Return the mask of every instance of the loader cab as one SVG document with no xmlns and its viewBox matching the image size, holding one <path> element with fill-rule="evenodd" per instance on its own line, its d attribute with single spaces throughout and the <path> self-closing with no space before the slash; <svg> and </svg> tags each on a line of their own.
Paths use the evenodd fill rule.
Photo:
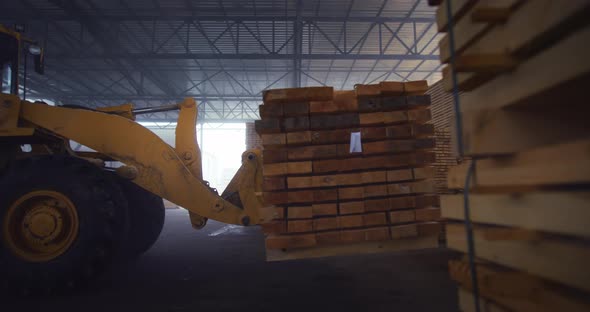
<svg viewBox="0 0 590 312">
<path fill-rule="evenodd" d="M 1 79 L 0 84 L 1 93 L 18 95 L 18 76 L 19 50 L 19 34 L 4 28 L 5 27 L 0 26 L 0 65 Z"/>
<path fill-rule="evenodd" d="M 20 33 L 4 26 L 0 24 L 0 93 L 18 95 L 19 93 L 19 68 L 21 57 L 26 61 L 26 57 L 32 54 L 34 61 L 34 67 L 36 73 L 44 74 L 43 49 L 31 40 L 22 37 Z M 25 53 L 22 53 L 26 45 Z"/>
</svg>

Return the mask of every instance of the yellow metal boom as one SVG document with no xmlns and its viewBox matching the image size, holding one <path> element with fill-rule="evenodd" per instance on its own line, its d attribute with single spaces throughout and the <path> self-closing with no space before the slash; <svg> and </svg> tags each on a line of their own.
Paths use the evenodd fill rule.
<svg viewBox="0 0 590 312">
<path fill-rule="evenodd" d="M 259 150 L 248 150 L 242 156 L 242 166 L 221 197 L 202 180 L 200 151 L 196 139 L 197 106 L 193 98 L 188 98 L 178 105 L 179 114 L 176 132 L 176 144 L 174 149 L 151 131 L 134 121 L 130 112 L 131 105 L 118 106 L 119 112 L 115 109 L 104 109 L 100 111 L 52 106 L 41 103 L 22 101 L 15 96 L 1 94 L 0 100 L 4 105 L 0 112 L 4 117 L 0 125 L 5 125 L 0 131 L 1 136 L 31 135 L 33 128 L 67 139 L 75 141 L 124 164 L 118 171 L 120 175 L 132 181 L 143 188 L 190 211 L 192 224 L 198 228 L 202 227 L 208 218 L 229 224 L 250 225 L 259 223 L 259 212 L 262 205 L 261 190 L 262 180 L 261 155 Z M 17 115 L 21 124 L 27 124 L 27 127 L 15 127 Z"/>
</svg>

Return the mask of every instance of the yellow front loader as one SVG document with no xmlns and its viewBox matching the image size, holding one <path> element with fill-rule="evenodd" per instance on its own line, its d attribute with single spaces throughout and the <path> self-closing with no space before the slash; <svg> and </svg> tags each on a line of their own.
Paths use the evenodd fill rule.
<svg viewBox="0 0 590 312">
<path fill-rule="evenodd" d="M 69 106 L 53 106 L 40 102 L 24 101 L 19 97 L 18 68 L 21 58 L 31 54 L 35 55 L 35 68 L 42 73 L 42 51 L 18 33 L 0 25 L 0 70 L 2 74 L 0 104 L 0 278 L 13 288 L 44 289 L 77 284 L 95 276 L 116 259 L 137 257 L 154 243 L 162 228 L 164 215 L 162 197 L 188 210 L 194 228 L 202 228 L 210 218 L 225 223 L 247 226 L 258 224 L 263 218 L 259 214 L 262 205 L 261 190 L 262 180 L 261 155 L 258 150 L 249 150 L 242 154 L 242 166 L 221 196 L 202 179 L 200 151 L 196 139 L 197 105 L 193 99 L 188 98 L 178 104 L 155 108 L 136 109 L 130 104 L 93 110 L 88 108 Z M 170 146 L 152 132 L 134 121 L 137 114 L 172 109 L 179 109 L 175 147 Z M 97 152 L 76 152 L 70 148 L 70 140 L 91 148 Z M 31 53 L 23 52 L 28 43 Z"/>
</svg>

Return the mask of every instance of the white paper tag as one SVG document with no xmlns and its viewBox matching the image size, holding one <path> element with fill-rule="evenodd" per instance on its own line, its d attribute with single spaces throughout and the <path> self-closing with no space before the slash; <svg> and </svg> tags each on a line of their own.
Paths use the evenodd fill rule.
<svg viewBox="0 0 590 312">
<path fill-rule="evenodd" d="M 351 133 L 350 142 L 350 153 L 361 152 L 362 152 L 362 146 L 361 137 L 361 133 L 359 132 L 353 132 Z"/>
</svg>

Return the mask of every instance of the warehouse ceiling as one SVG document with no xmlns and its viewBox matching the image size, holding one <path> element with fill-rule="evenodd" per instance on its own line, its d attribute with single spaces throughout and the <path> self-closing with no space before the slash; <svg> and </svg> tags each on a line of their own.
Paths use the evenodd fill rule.
<svg viewBox="0 0 590 312">
<path fill-rule="evenodd" d="M 351 89 L 356 85 L 388 80 L 400 81 L 426 79 L 431 83 L 441 79 L 437 43 L 440 38 L 435 25 L 434 9 L 423 0 L 207 0 L 21 0 L 0 2 L 0 23 L 7 25 L 24 24 L 26 36 L 39 41 L 46 49 L 46 72 L 44 76 L 28 74 L 27 85 L 29 96 L 53 101 L 62 104 L 73 104 L 96 107 L 132 102 L 140 107 L 157 106 L 178 101 L 185 97 L 195 97 L 199 103 L 199 117 L 201 121 L 244 121 L 258 118 L 257 108 L 261 100 L 261 93 L 264 89 L 328 85 L 338 89 Z M 175 113 L 155 113 L 144 117 L 153 120 L 176 119 Z"/>
</svg>

